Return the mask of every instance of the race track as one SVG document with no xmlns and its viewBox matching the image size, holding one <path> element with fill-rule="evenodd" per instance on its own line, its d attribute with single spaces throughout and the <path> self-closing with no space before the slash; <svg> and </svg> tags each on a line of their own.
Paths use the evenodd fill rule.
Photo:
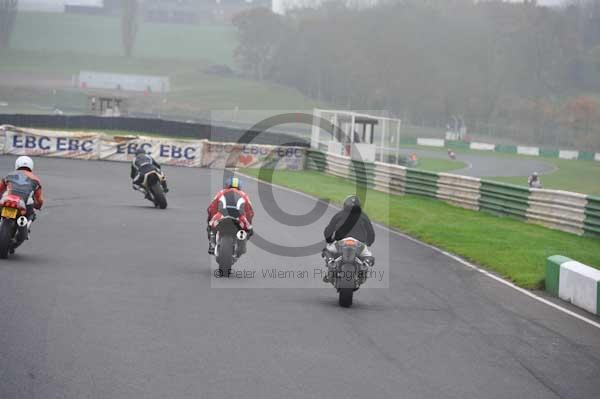
<svg viewBox="0 0 600 399">
<path fill-rule="evenodd" d="M 429 248 L 377 228 L 378 242 L 372 247 L 379 265 L 390 265 L 390 288 L 361 289 L 351 310 L 338 307 L 334 288 L 251 289 L 253 282 L 239 279 L 215 283 L 211 276 L 211 263 L 206 253 L 205 208 L 220 179 L 222 172 L 203 169 L 165 168 L 170 181 L 169 208 L 164 211 L 154 209 L 130 188 L 127 164 L 37 158 L 36 167 L 46 189 L 47 205 L 33 227 L 32 240 L 24 244 L 13 258 L 0 261 L 0 398 L 4 399 L 247 398 L 275 399 L 308 398 L 379 399 L 402 398 L 528 398 L 594 398 L 600 391 L 600 330 L 503 285 Z M 255 201 L 255 228 L 264 238 L 283 245 L 300 246 L 313 243 L 335 209 L 329 209 L 313 226 L 285 227 L 268 216 L 275 204 L 258 200 L 257 185 L 246 178 L 247 190 Z M 289 268 L 320 264 L 320 256 L 290 257 L 272 254 L 250 243 L 247 254 L 234 268 Z M 298 215 L 312 208 L 315 200 L 276 188 L 275 197 L 280 207 Z M 0 157 L 0 173 L 10 171 L 14 157 Z"/>
<path fill-rule="evenodd" d="M 555 166 L 542 160 L 525 158 L 507 157 L 459 152 L 456 159 L 467 164 L 466 168 L 452 171 L 450 173 L 475 177 L 499 177 L 524 176 L 523 183 L 524 185 L 527 181 L 526 177 L 535 172 L 542 174 L 547 174 L 556 170 Z M 409 150 L 403 150 L 403 153 L 411 154 L 415 154 L 419 157 L 424 158 L 449 159 L 446 152 L 422 149 L 413 149 Z"/>
</svg>

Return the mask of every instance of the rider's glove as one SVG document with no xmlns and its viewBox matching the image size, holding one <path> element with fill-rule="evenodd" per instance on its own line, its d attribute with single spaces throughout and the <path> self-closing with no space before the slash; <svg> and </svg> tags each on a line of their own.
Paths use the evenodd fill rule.
<svg viewBox="0 0 600 399">
<path fill-rule="evenodd" d="M 324 240 L 329 244 L 330 244 L 334 242 L 334 241 L 333 237 L 328 237 Z"/>
</svg>

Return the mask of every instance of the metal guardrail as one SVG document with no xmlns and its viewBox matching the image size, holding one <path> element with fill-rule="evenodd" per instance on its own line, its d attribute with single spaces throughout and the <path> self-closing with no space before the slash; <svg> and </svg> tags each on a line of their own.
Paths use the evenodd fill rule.
<svg viewBox="0 0 600 399">
<path fill-rule="evenodd" d="M 397 195 L 410 194 L 435 198 L 460 207 L 523 220 L 543 225 L 550 228 L 580 235 L 586 234 L 600 236 L 600 198 L 581 194 L 555 190 L 533 189 L 471 177 L 442 173 L 428 172 L 380 162 L 368 163 L 354 161 L 347 157 L 308 150 L 306 168 L 318 171 L 353 181 L 374 189 Z"/>
</svg>

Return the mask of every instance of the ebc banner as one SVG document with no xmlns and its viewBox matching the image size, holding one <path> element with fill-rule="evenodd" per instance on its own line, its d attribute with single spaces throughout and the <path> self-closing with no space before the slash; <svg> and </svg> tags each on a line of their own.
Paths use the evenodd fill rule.
<svg viewBox="0 0 600 399">
<path fill-rule="evenodd" d="M 160 164 L 176 166 L 199 167 L 201 163 L 203 141 L 194 141 L 176 140 L 144 137 L 122 136 L 115 137 L 104 137 L 101 144 L 100 159 L 115 161 L 131 161 L 135 156 L 136 150 L 140 148 L 155 158 Z"/>
<path fill-rule="evenodd" d="M 4 151 L 6 154 L 68 158 L 79 159 L 98 159 L 99 134 L 76 132 L 60 132 L 32 129 L 22 129 L 10 127 L 4 127 L 5 137 L 5 146 Z"/>
</svg>

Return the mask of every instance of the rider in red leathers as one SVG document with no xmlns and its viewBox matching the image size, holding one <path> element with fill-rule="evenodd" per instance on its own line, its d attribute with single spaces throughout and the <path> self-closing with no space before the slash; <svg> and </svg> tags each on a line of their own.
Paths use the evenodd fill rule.
<svg viewBox="0 0 600 399">
<path fill-rule="evenodd" d="M 223 189 L 217 193 L 207 209 L 207 231 L 209 242 L 208 254 L 214 254 L 216 243 L 216 226 L 219 220 L 225 216 L 233 216 L 239 219 L 240 228 L 245 230 L 250 238 L 253 232 L 252 222 L 254 215 L 254 211 L 248 195 L 241 190 L 241 181 L 235 177 L 230 177 L 227 181 Z"/>
</svg>

